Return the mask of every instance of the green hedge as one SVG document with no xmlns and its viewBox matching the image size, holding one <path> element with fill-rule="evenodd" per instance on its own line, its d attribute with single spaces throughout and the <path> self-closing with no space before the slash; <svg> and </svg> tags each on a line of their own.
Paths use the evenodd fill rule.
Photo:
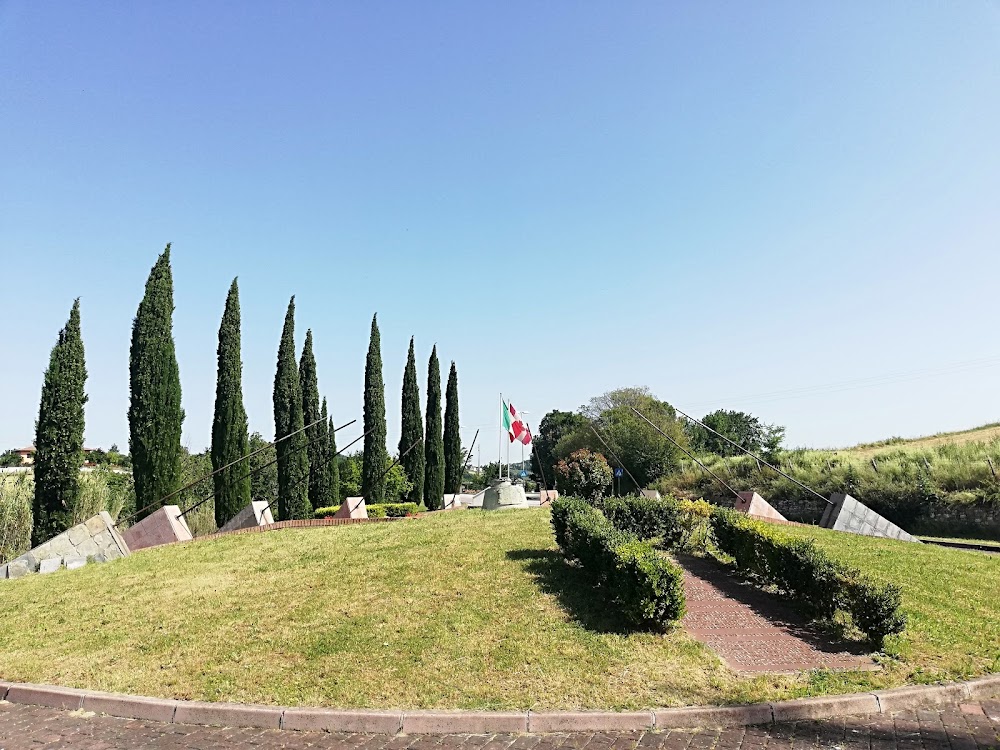
<svg viewBox="0 0 1000 750">
<path fill-rule="evenodd" d="M 408 502 L 403 503 L 390 503 L 371 505 L 366 504 L 366 508 L 369 518 L 402 517 L 413 515 L 419 511 L 419 507 L 416 503 Z M 314 511 L 314 518 L 323 518 L 332 516 L 339 510 L 340 506 L 328 506 L 330 507 L 319 508 Z"/>
<path fill-rule="evenodd" d="M 874 643 L 881 646 L 886 636 L 902 632 L 906 624 L 906 616 L 900 609 L 902 595 L 896 585 L 879 583 L 857 570 L 831 558 L 811 540 L 793 537 L 776 526 L 751 519 L 730 509 L 716 508 L 711 517 L 712 530 L 717 546 L 735 559 L 740 568 L 789 593 L 818 615 L 830 618 L 838 609 L 849 613 L 855 625 Z"/>
<path fill-rule="evenodd" d="M 563 497 L 553 502 L 551 519 L 557 543 L 566 557 L 576 560 L 610 592 L 626 619 L 636 627 L 660 628 L 683 617 L 686 609 L 680 568 L 646 541 L 641 541 L 632 533 L 618 529 L 600 511 L 579 498 Z"/>
<path fill-rule="evenodd" d="M 684 533 L 683 516 L 678 502 L 672 498 L 656 499 L 637 496 L 604 499 L 603 509 L 606 516 L 619 529 L 633 533 L 640 539 L 657 539 L 660 546 L 669 549 L 677 547 Z"/>
</svg>

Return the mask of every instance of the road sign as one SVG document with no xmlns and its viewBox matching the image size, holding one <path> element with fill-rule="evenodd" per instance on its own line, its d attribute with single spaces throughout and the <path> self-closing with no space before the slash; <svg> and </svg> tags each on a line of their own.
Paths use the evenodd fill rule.
<svg viewBox="0 0 1000 750">
<path fill-rule="evenodd" d="M 525 470 L 521 470 L 519 477 L 524 478 L 528 476 L 528 474 Z"/>
<path fill-rule="evenodd" d="M 615 468 L 614 473 L 615 478 L 619 478 L 623 476 L 623 469 L 621 468 Z"/>
</svg>

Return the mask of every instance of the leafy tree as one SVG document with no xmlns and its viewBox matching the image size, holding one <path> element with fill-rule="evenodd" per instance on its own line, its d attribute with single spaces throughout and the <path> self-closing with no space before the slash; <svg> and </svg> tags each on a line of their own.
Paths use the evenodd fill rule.
<svg viewBox="0 0 1000 750">
<path fill-rule="evenodd" d="M 308 496 L 313 509 L 326 506 L 329 494 L 329 474 L 327 420 L 322 418 L 320 406 L 317 369 L 313 349 L 313 338 L 310 328 L 307 332 L 299 366 L 299 374 L 304 424 L 309 426 L 305 433 L 308 444 L 309 475 L 308 486 Z"/>
<path fill-rule="evenodd" d="M 288 306 L 279 348 L 273 396 L 275 427 L 275 440 L 294 434 L 289 438 L 277 443 L 278 514 L 282 520 L 306 519 L 312 516 L 312 509 L 308 495 L 309 457 L 306 449 L 308 440 L 302 429 L 304 425 L 301 391 L 295 355 L 294 332 L 294 295 Z"/>
<path fill-rule="evenodd" d="M 326 451 L 326 458 L 328 469 L 328 481 L 326 489 L 327 507 L 340 503 L 340 474 L 339 469 L 340 461 L 337 455 L 335 427 L 332 417 L 328 416 L 327 401 L 324 397 L 322 405 L 322 416 L 327 422 Z"/>
<path fill-rule="evenodd" d="M 465 456 L 463 455 L 460 433 L 458 384 L 457 369 L 452 361 L 446 389 L 446 399 L 443 437 L 445 469 L 444 473 L 445 479 L 444 490 L 445 494 L 457 493 L 460 489 Z"/>
<path fill-rule="evenodd" d="M 587 419 L 578 413 L 553 410 L 546 414 L 539 424 L 537 434 L 533 435 L 531 460 L 532 464 L 532 472 L 538 480 L 546 482 L 549 488 L 553 488 L 555 480 L 555 465 L 559 459 L 556 453 L 556 446 L 564 436 L 579 431 L 589 433 Z"/>
<path fill-rule="evenodd" d="M 184 413 L 181 407 L 181 388 L 172 332 L 173 290 L 169 243 L 151 270 L 133 325 L 130 352 L 130 388 L 131 396 L 129 412 L 130 446 L 137 506 L 141 511 L 137 521 L 155 511 L 162 503 L 162 499 L 178 488 L 181 468 L 181 436 Z"/>
<path fill-rule="evenodd" d="M 23 462 L 20 454 L 15 450 L 11 449 L 0 453 L 0 467 L 4 468 L 21 466 Z"/>
<path fill-rule="evenodd" d="M 426 410 L 425 463 L 424 498 L 426 507 L 432 511 L 442 507 L 445 483 L 445 462 L 441 408 L 441 381 L 439 363 L 435 345 L 432 349 L 428 365 L 427 403 Z"/>
<path fill-rule="evenodd" d="M 242 395 L 241 324 L 238 283 L 234 279 L 229 290 L 218 336 L 218 361 L 216 399 L 212 433 L 211 462 L 213 471 L 217 471 L 248 454 L 248 423 Z M 214 510 L 216 526 L 220 528 L 251 502 L 251 483 L 246 462 L 241 462 L 214 475 Z"/>
<path fill-rule="evenodd" d="M 574 452 L 566 459 L 560 460 L 554 468 L 560 480 L 560 486 L 569 494 L 578 496 L 593 502 L 601 500 L 606 494 L 612 483 L 612 470 L 602 454 L 583 449 Z"/>
<path fill-rule="evenodd" d="M 385 487 L 384 502 L 397 502 L 401 500 L 410 492 L 412 485 L 400 463 L 395 463 L 387 454 L 382 470 L 385 476 Z M 337 504 L 341 503 L 348 497 L 364 496 L 361 490 L 362 473 L 364 460 L 363 453 L 356 453 L 345 457 L 341 464 L 341 487 L 342 495 Z"/>
<path fill-rule="evenodd" d="M 37 546 L 72 525 L 73 513 L 80 499 L 80 468 L 83 463 L 84 405 L 87 399 L 84 389 L 87 376 L 80 323 L 80 307 L 78 298 L 72 306 L 67 324 L 60 332 L 51 353 L 49 366 L 45 373 L 36 428 L 34 468 L 33 543 Z"/>
<path fill-rule="evenodd" d="M 415 360 L 414 341 L 411 336 L 406 364 L 403 375 L 402 396 L 401 432 L 399 444 L 399 455 L 403 456 L 400 462 L 413 485 L 405 500 L 419 504 L 423 503 L 425 460 L 423 423 L 420 406 L 419 388 Z"/>
<path fill-rule="evenodd" d="M 181 467 L 179 481 L 183 487 L 198 480 L 195 485 L 184 490 L 174 499 L 185 513 L 184 518 L 193 535 L 197 536 L 217 531 L 215 511 L 214 479 L 208 476 L 212 471 L 210 448 L 199 453 L 193 453 L 182 446 L 180 458 Z M 194 505 L 207 498 L 209 498 L 195 509 Z"/>
<path fill-rule="evenodd" d="M 766 454 L 767 458 L 773 456 L 779 449 L 785 433 L 785 427 L 763 424 L 758 418 L 747 413 L 720 409 L 705 416 L 701 420 L 706 426 L 728 438 L 747 451 Z M 699 452 L 710 453 L 726 457 L 744 454 L 743 452 L 717 435 L 694 423 L 690 423 L 686 429 L 692 449 Z"/>
<path fill-rule="evenodd" d="M 364 443 L 361 493 L 367 503 L 376 504 L 384 502 L 385 494 L 385 480 L 384 473 L 387 455 L 386 442 L 386 425 L 382 363 L 380 349 L 380 335 L 375 314 L 372 321 L 369 348 L 366 361 L 364 401 L 364 422 L 365 436 Z"/>
<path fill-rule="evenodd" d="M 273 516 L 277 519 L 278 503 L 278 484 L 276 458 L 276 447 L 267 442 L 259 432 L 254 432 L 249 439 L 249 453 L 253 454 L 249 460 L 244 473 L 250 473 L 251 489 L 251 498 L 256 501 L 265 501 L 269 503 Z"/>
</svg>

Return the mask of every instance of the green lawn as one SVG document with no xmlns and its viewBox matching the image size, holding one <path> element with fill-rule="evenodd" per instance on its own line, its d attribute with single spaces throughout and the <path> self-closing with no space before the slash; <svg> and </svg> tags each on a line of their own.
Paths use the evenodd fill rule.
<svg viewBox="0 0 1000 750">
<path fill-rule="evenodd" d="M 389 523 L 238 535 L 144 551 L 112 563 L 0 583 L 0 621 L 4 626 L 0 678 L 179 698 L 307 705 L 416 708 L 625 708 L 767 700 L 878 687 L 938 676 L 962 676 L 1000 668 L 1000 612 L 997 589 L 1000 558 L 938 548 L 848 539 L 835 545 L 857 565 L 878 564 L 905 587 L 905 604 L 915 617 L 909 635 L 893 646 L 904 661 L 890 660 L 885 672 L 742 678 L 724 667 L 714 654 L 678 630 L 667 634 L 628 633 L 579 570 L 566 564 L 554 549 L 547 509 L 493 513 L 463 511 Z"/>
</svg>

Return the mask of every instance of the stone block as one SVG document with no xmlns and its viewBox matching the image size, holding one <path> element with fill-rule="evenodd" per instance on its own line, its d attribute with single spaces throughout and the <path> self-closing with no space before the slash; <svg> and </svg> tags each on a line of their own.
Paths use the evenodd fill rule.
<svg viewBox="0 0 1000 750">
<path fill-rule="evenodd" d="M 75 710 L 80 708 L 86 691 L 77 689 L 42 685 L 24 684 L 15 684 L 10 686 L 6 698 L 9 702 L 23 704 L 43 706 L 65 710 Z"/>
<path fill-rule="evenodd" d="M 368 515 L 364 499 L 363 497 L 347 497 L 333 516 L 335 518 L 362 518 L 367 519 Z"/>
<path fill-rule="evenodd" d="M 77 546 L 89 539 L 93 536 L 85 524 L 80 524 L 67 529 L 66 535 L 72 545 Z"/>
<path fill-rule="evenodd" d="M 8 566 L 8 564 L 0 565 L 0 580 L 4 580 L 8 578 L 7 572 L 8 574 Z"/>
<path fill-rule="evenodd" d="M 774 520 L 783 521 L 787 520 L 784 516 L 775 509 L 758 494 L 752 491 L 738 492 L 738 499 L 735 506 L 736 511 L 752 516 Z"/>
<path fill-rule="evenodd" d="M 653 728 L 655 719 L 653 711 L 621 712 L 580 711 L 539 712 L 530 711 L 528 717 L 528 732 L 534 733 L 549 732 L 571 732 L 594 731 L 598 732 L 643 730 Z"/>
<path fill-rule="evenodd" d="M 10 579 L 14 579 L 19 578 L 34 572 L 34 568 L 25 559 L 19 558 L 8 564 L 7 577 Z"/>
<path fill-rule="evenodd" d="M 402 719 L 402 734 L 491 734 L 500 733 L 507 734 L 524 733 L 528 731 L 528 712 L 480 711 L 442 711 L 424 710 L 404 713 Z"/>
<path fill-rule="evenodd" d="M 641 489 L 640 492 L 641 496 L 649 499 L 660 500 L 661 498 L 660 494 L 657 490 Z"/>
<path fill-rule="evenodd" d="M 515 485 L 505 479 L 492 485 L 485 492 L 482 506 L 484 510 L 495 510 L 509 508 L 528 507 L 527 499 L 522 485 Z"/>
<path fill-rule="evenodd" d="M 557 490 L 542 490 L 539 494 L 540 505 L 543 506 L 550 505 L 552 501 L 558 498 L 559 494 Z"/>
<path fill-rule="evenodd" d="M 86 557 L 96 555 L 102 551 L 92 538 L 88 538 L 78 545 L 77 544 L 76 551 L 77 555 Z"/>
<path fill-rule="evenodd" d="M 442 497 L 442 510 L 453 510 L 462 508 L 467 500 L 471 500 L 472 496 L 458 493 L 453 494 L 447 494 Z"/>
<path fill-rule="evenodd" d="M 771 705 L 775 722 L 792 722 L 853 715 L 879 713 L 879 703 L 874 693 L 859 693 L 825 697 L 810 698 L 776 702 Z"/>
<path fill-rule="evenodd" d="M 752 704 L 743 706 L 711 706 L 662 709 L 654 711 L 656 729 L 715 727 L 746 726 L 772 723 L 772 709 L 770 704 Z"/>
<path fill-rule="evenodd" d="M 105 530 L 112 525 L 110 522 L 110 516 L 105 512 L 87 519 L 83 524 L 91 535 L 95 535 Z M 102 516 L 108 515 L 107 520 Z"/>
<path fill-rule="evenodd" d="M 173 720 L 175 709 L 180 701 L 137 696 L 102 693 L 88 693 L 83 700 L 83 710 L 116 717 L 169 723 Z"/>
<path fill-rule="evenodd" d="M 268 525 L 274 523 L 269 503 L 265 501 L 253 501 L 245 507 L 218 531 L 227 532 L 242 529 Z"/>
<path fill-rule="evenodd" d="M 128 550 L 134 551 L 139 549 L 177 542 L 191 540 L 193 537 L 177 505 L 168 505 L 160 508 L 125 531 L 122 537 Z"/>
<path fill-rule="evenodd" d="M 401 731 L 403 716 L 401 711 L 316 709 L 306 708 L 290 708 L 285 710 L 282 718 L 281 727 L 287 730 L 384 734 L 395 735 Z"/>
<path fill-rule="evenodd" d="M 62 567 L 62 558 L 50 558 L 45 560 L 41 561 L 38 572 L 40 574 L 44 574 L 54 572 L 58 570 Z"/>
<path fill-rule="evenodd" d="M 180 723 L 234 727 L 280 728 L 283 709 L 279 707 L 242 704 L 189 701 L 179 701 L 175 707 L 173 723 Z"/>
<path fill-rule="evenodd" d="M 66 570 L 73 570 L 87 565 L 87 557 L 68 557 L 63 559 Z"/>
<path fill-rule="evenodd" d="M 68 535 L 64 533 L 54 538 L 45 544 L 44 554 L 41 549 L 37 549 L 32 552 L 39 561 L 45 557 L 62 557 L 74 554 L 76 547 L 71 541 Z M 83 541 L 89 541 L 89 536 L 84 536 Z"/>
<path fill-rule="evenodd" d="M 961 701 L 967 698 L 968 687 L 962 682 L 943 685 L 912 686 L 893 689 L 875 691 L 881 713 L 891 713 L 924 706 L 932 706 Z"/>
</svg>

